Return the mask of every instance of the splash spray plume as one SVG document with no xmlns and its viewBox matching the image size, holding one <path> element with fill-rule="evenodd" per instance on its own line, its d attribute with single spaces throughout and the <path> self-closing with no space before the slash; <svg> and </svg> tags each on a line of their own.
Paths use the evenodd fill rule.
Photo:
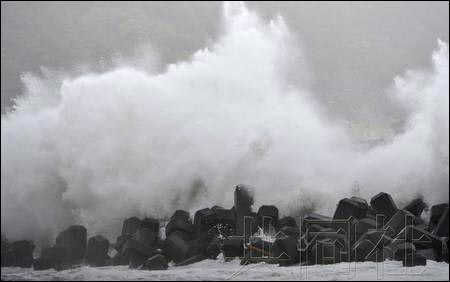
<svg viewBox="0 0 450 282">
<path fill-rule="evenodd" d="M 215 44 L 196 53 L 187 61 L 168 66 L 164 73 L 150 74 L 138 68 L 120 67 L 102 74 L 87 73 L 75 78 L 37 78 L 29 75 L 24 77 L 26 94 L 17 100 L 14 110 L 1 117 L 1 217 L 2 233 L 9 238 L 26 238 L 50 243 L 59 231 L 74 223 L 85 225 L 90 232 L 113 236 L 119 232 L 123 218 L 134 215 L 164 217 L 170 215 L 176 207 L 191 210 L 217 204 L 231 207 L 234 185 L 245 182 L 255 188 L 255 205 L 276 204 L 284 214 L 292 213 L 298 206 L 309 206 L 328 211 L 334 210 L 337 200 L 350 195 L 353 184 L 359 182 L 361 196 L 369 198 L 380 191 L 390 192 L 394 198 L 405 201 L 427 190 L 425 201 L 434 202 L 448 196 L 448 44 L 441 42 L 433 57 L 433 70 L 429 72 L 414 71 L 395 79 L 394 94 L 410 111 L 407 129 L 383 145 L 362 151 L 345 128 L 326 117 L 312 94 L 286 79 L 293 56 L 302 54 L 281 16 L 267 24 L 242 4 L 225 3 L 224 8 L 224 31 Z"/>
</svg>

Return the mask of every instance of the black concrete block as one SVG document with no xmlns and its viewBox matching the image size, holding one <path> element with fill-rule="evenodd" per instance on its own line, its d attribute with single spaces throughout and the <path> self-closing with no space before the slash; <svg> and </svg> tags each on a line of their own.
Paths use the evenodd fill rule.
<svg viewBox="0 0 450 282">
<path fill-rule="evenodd" d="M 132 238 L 132 239 L 127 240 L 122 248 L 121 253 L 122 254 L 126 257 L 127 257 L 127 253 L 131 251 L 135 251 L 140 253 L 146 257 L 150 257 L 158 253 L 159 253 L 158 249 L 155 247 L 144 244 L 136 240 L 136 239 Z"/>
<path fill-rule="evenodd" d="M 250 259 L 252 258 L 271 257 L 272 255 L 272 243 L 264 240 L 258 237 L 253 237 L 246 245 L 244 249 L 245 257 Z"/>
<path fill-rule="evenodd" d="M 329 229 L 331 230 L 315 232 L 307 232 L 305 238 L 309 244 L 313 244 L 317 241 L 321 241 L 329 239 L 335 241 L 339 245 L 341 249 L 350 248 L 349 238 L 348 234 L 344 234 L 334 230 Z"/>
<path fill-rule="evenodd" d="M 194 232 L 195 232 L 193 224 L 191 222 L 178 220 L 174 220 L 169 222 L 166 226 L 166 237 L 168 237 L 173 233 L 177 231 L 182 232 L 187 235 L 189 235 L 190 239 L 194 239 Z"/>
<path fill-rule="evenodd" d="M 258 229 L 258 224 L 256 216 L 256 213 L 252 212 L 249 210 L 237 210 L 236 213 L 236 235 L 240 236 L 244 236 L 247 238 L 253 235 Z"/>
<path fill-rule="evenodd" d="M 67 255 L 66 256 L 67 249 L 63 247 L 54 246 L 52 247 L 46 248 L 42 248 L 40 257 L 34 260 L 33 264 L 33 268 L 36 270 L 43 270 L 53 268 L 58 268 L 58 266 L 64 264 L 66 259 Z"/>
<path fill-rule="evenodd" d="M 372 252 L 376 251 L 376 248 L 372 242 L 362 237 L 357 241 L 355 243 L 349 253 L 347 258 L 351 261 L 355 261 L 360 262 L 366 261 Z"/>
<path fill-rule="evenodd" d="M 319 226 L 322 228 L 330 228 L 334 227 L 332 221 L 334 220 L 330 217 L 329 217 L 315 213 L 310 213 L 305 215 L 302 219 L 301 224 L 301 230 L 302 234 L 309 230 L 313 225 L 317 227 Z"/>
<path fill-rule="evenodd" d="M 209 244 L 206 249 L 205 252 L 206 255 L 211 259 L 216 259 L 219 254 L 221 253 L 222 247 L 222 240 L 221 240 L 218 238 L 214 238 Z"/>
<path fill-rule="evenodd" d="M 68 262 L 64 262 L 64 263 L 58 265 L 53 268 L 57 271 L 60 271 L 72 269 L 76 268 L 81 267 L 82 264 L 80 263 L 76 263 L 76 264 Z"/>
<path fill-rule="evenodd" d="M 323 215 L 316 213 L 308 213 L 302 218 L 305 220 L 325 221 L 331 221 L 332 219 L 331 217 Z"/>
<path fill-rule="evenodd" d="M 298 229 L 298 226 L 294 218 L 290 216 L 285 216 L 287 217 L 280 218 L 277 223 L 277 231 L 281 230 L 284 226 L 297 227 Z"/>
<path fill-rule="evenodd" d="M 334 214 L 333 219 L 347 219 L 351 217 L 358 219 L 364 218 L 367 214 L 368 206 L 366 206 L 360 202 L 345 198 L 345 199 L 340 200 Z"/>
<path fill-rule="evenodd" d="M 246 218 L 248 217 L 252 217 L 253 213 L 252 213 L 251 209 L 246 210 L 240 209 L 238 210 L 236 210 L 236 219 L 235 224 L 236 222 L 235 229 L 235 234 L 240 236 L 244 235 L 244 223 L 246 222 Z M 246 229 L 246 230 L 248 234 L 248 229 Z M 255 221 L 256 223 L 256 218 Z"/>
<path fill-rule="evenodd" d="M 435 228 L 438 224 L 441 217 L 449 206 L 447 203 L 445 203 L 441 204 L 435 205 L 431 207 L 429 224 L 428 231 L 433 232 Z"/>
<path fill-rule="evenodd" d="M 449 204 L 445 203 L 441 204 L 440 204 L 432 206 L 431 211 L 430 218 L 430 222 L 434 223 L 432 224 L 437 224 L 439 221 L 441 217 L 449 207 Z"/>
<path fill-rule="evenodd" d="M 159 253 L 157 248 L 149 246 L 139 242 L 133 238 L 128 240 L 127 240 L 123 246 L 120 254 L 130 262 L 130 268 L 137 268 L 141 266 L 148 258 L 153 256 Z"/>
<path fill-rule="evenodd" d="M 449 208 L 447 207 L 442 214 L 438 223 L 434 229 L 433 234 L 440 237 L 448 237 L 449 235 Z"/>
<path fill-rule="evenodd" d="M 399 240 L 405 240 L 416 245 L 417 249 L 424 249 L 433 248 L 433 246 L 437 244 L 441 244 L 441 239 L 424 230 L 420 229 L 416 226 L 407 226 L 397 235 L 396 239 Z"/>
<path fill-rule="evenodd" d="M 142 267 L 148 257 L 144 256 L 142 253 L 134 251 L 135 250 L 131 250 L 126 252 L 126 257 L 129 262 L 129 267 L 133 269 L 136 269 Z"/>
<path fill-rule="evenodd" d="M 173 260 L 176 264 L 199 253 L 197 245 L 192 241 L 186 240 L 185 234 L 180 231 L 174 231 L 167 237 L 164 243 L 164 252 L 167 256 L 167 259 Z"/>
<path fill-rule="evenodd" d="M 272 205 L 263 205 L 258 209 L 257 216 L 257 223 L 259 227 L 263 229 L 264 233 L 269 233 L 272 227 L 273 231 L 278 226 L 279 212 L 277 207 Z"/>
<path fill-rule="evenodd" d="M 33 251 L 34 251 L 35 247 L 34 243 L 32 241 L 22 240 L 20 241 L 16 241 L 11 244 L 11 249 L 17 257 L 23 257 L 27 256 L 32 255 Z"/>
<path fill-rule="evenodd" d="M 52 246 L 54 247 L 43 248 L 41 251 L 41 257 L 47 258 L 51 258 L 60 263 L 63 263 L 67 255 L 66 256 L 66 251 L 67 251 L 64 247 L 56 246 Z"/>
<path fill-rule="evenodd" d="M 117 253 L 112 259 L 112 265 L 116 266 L 119 265 L 129 265 L 129 260 L 122 255 L 123 254 Z"/>
<path fill-rule="evenodd" d="M 33 269 L 36 270 L 45 270 L 50 269 L 55 267 L 55 265 L 53 261 L 52 260 L 39 257 L 40 258 L 36 258 L 33 262 Z"/>
<path fill-rule="evenodd" d="M 389 244 L 394 240 L 393 238 L 388 236 L 384 231 L 380 230 L 371 230 L 367 232 L 366 233 L 364 237 L 364 238 L 369 240 L 375 244 L 377 248 L 383 248 Z"/>
<path fill-rule="evenodd" d="M 415 226 L 407 226 L 399 233 L 396 239 L 399 240 L 403 240 L 410 243 L 414 244 L 417 250 L 433 249 L 436 253 L 435 258 L 436 261 L 440 261 L 444 260 L 446 252 L 448 254 L 448 249 L 446 245 L 445 240 L 426 231 L 422 230 Z"/>
<path fill-rule="evenodd" d="M 11 244 L 11 249 L 14 255 L 14 262 L 13 266 L 22 267 L 26 267 L 24 268 L 30 267 L 33 263 L 33 252 L 35 248 L 34 242 L 25 240 L 20 240 L 22 241 L 16 241 Z"/>
<path fill-rule="evenodd" d="M 339 243 L 338 241 L 330 239 L 326 239 L 322 240 L 318 240 L 313 242 L 311 248 L 308 264 L 331 264 L 338 263 L 342 261 L 342 254 L 341 254 L 344 249 Z"/>
<path fill-rule="evenodd" d="M 404 241 L 397 241 L 388 245 L 384 248 L 387 252 L 386 253 L 390 259 L 401 261 L 410 256 L 414 255 L 416 251 L 414 244 Z"/>
<path fill-rule="evenodd" d="M 114 243 L 114 248 L 119 252 L 121 252 L 123 246 L 126 242 L 128 240 L 132 238 L 133 238 L 133 236 L 128 234 L 124 234 L 126 235 L 119 235 L 121 236 L 117 237 L 115 245 Z"/>
<path fill-rule="evenodd" d="M 272 242 L 265 241 L 258 237 L 253 237 L 255 238 L 251 238 L 244 248 L 244 256 L 241 260 L 241 265 L 245 265 L 255 263 L 264 262 L 269 263 L 273 263 L 272 248 Z"/>
<path fill-rule="evenodd" d="M 166 259 L 163 255 L 159 254 L 157 254 L 147 259 L 144 264 L 142 268 L 142 269 L 149 270 L 167 270 L 168 268 L 168 264 Z"/>
<path fill-rule="evenodd" d="M 354 244 L 358 238 L 357 239 L 356 229 L 359 222 L 359 220 L 352 218 L 345 220 L 342 222 L 337 223 L 339 224 L 333 223 L 332 228 L 333 228 L 341 233 L 345 234 L 349 240 L 350 245 Z"/>
<path fill-rule="evenodd" d="M 72 263 L 77 263 L 81 262 L 85 255 L 86 248 L 87 244 L 87 232 L 84 226 L 77 225 L 73 225 L 66 230 L 60 233 L 56 239 L 56 246 L 61 247 L 66 249 L 66 255 L 65 262 Z"/>
<path fill-rule="evenodd" d="M 287 236 L 293 237 L 297 239 L 299 239 L 301 235 L 300 229 L 297 227 L 287 226 L 285 226 L 281 228 L 277 235 L 280 234 Z"/>
<path fill-rule="evenodd" d="M 10 266 L 21 267 L 25 268 L 30 267 L 33 263 L 33 251 L 35 247 L 33 241 L 20 240 L 22 241 L 16 241 L 10 244 L 9 243 L 2 246 L 1 263 L 2 267 Z"/>
<path fill-rule="evenodd" d="M 372 252 L 366 257 L 366 261 L 377 262 L 381 262 L 385 261 L 388 257 L 388 255 L 386 255 L 386 251 L 383 249 L 376 249 L 376 250 Z"/>
<path fill-rule="evenodd" d="M 386 221 L 390 220 L 391 217 L 396 213 L 398 209 L 395 203 L 390 195 L 386 193 L 382 192 L 375 196 L 371 199 L 370 204 L 372 208 L 376 213 L 378 215 L 384 215 L 386 219 L 384 220 Z"/>
<path fill-rule="evenodd" d="M 33 256 L 31 255 L 27 256 L 18 258 L 17 257 L 15 258 L 13 266 L 18 267 L 24 268 L 28 268 L 32 266 L 33 264 Z"/>
<path fill-rule="evenodd" d="M 209 232 L 205 232 L 198 236 L 196 239 L 192 240 L 198 250 L 202 253 L 206 253 L 206 250 L 211 242 L 218 236 L 219 236 L 216 232 L 212 232 L 212 230 Z"/>
<path fill-rule="evenodd" d="M 395 238 L 406 226 L 410 226 L 413 225 L 414 219 L 414 215 L 407 211 L 399 209 L 392 217 L 391 217 L 389 221 L 385 224 L 384 229 L 386 229 L 386 235 L 392 238 Z"/>
<path fill-rule="evenodd" d="M 415 252 L 412 256 L 408 256 L 403 259 L 402 262 L 403 266 L 406 267 L 421 266 L 425 266 L 426 264 L 426 259 L 423 255 L 416 253 Z"/>
<path fill-rule="evenodd" d="M 212 228 L 218 224 L 218 219 L 216 213 L 212 210 L 208 208 L 206 208 L 197 211 L 194 216 L 194 226 L 197 237 L 198 236 L 203 233 L 208 231 Z"/>
<path fill-rule="evenodd" d="M 244 240 L 241 238 L 237 238 L 229 237 L 224 240 L 223 243 L 222 247 L 223 255 L 226 260 L 232 259 L 238 257 L 243 257 L 244 253 Z"/>
<path fill-rule="evenodd" d="M 146 228 L 140 228 L 133 236 L 133 238 L 137 241 L 143 244 L 148 246 L 152 246 L 156 245 L 158 234 L 154 231 L 150 229 Z"/>
<path fill-rule="evenodd" d="M 11 245 L 11 243 L 2 235 L 1 239 L 2 241 L 2 253 L 6 252 L 9 248 Z"/>
<path fill-rule="evenodd" d="M 14 256 L 11 249 L 10 248 L 10 243 L 2 234 L 1 239 L 1 266 L 3 267 L 7 267 L 12 266 L 12 264 L 14 260 Z"/>
<path fill-rule="evenodd" d="M 218 228 L 219 233 L 225 236 L 229 236 L 235 234 L 236 222 L 236 215 L 234 209 L 230 209 L 216 208 L 214 211 L 216 215 L 218 222 L 216 226 L 217 230 Z"/>
<path fill-rule="evenodd" d="M 403 208 L 404 210 L 408 211 L 417 217 L 420 217 L 423 211 L 427 206 L 424 202 L 422 198 L 417 198 L 412 201 Z"/>
<path fill-rule="evenodd" d="M 308 215 L 302 220 L 301 230 L 302 234 L 306 234 L 308 232 L 318 232 L 338 231 L 341 233 L 346 234 L 349 238 L 349 243 L 353 244 L 356 240 L 356 228 L 358 220 L 351 217 L 347 219 L 332 219 L 328 217 L 315 214 L 312 215 L 314 216 Z"/>
<path fill-rule="evenodd" d="M 318 224 L 310 224 L 312 225 L 307 225 L 310 227 L 306 230 L 305 234 L 312 232 L 334 232 L 335 230 L 335 229 L 323 226 L 324 225 Z"/>
<path fill-rule="evenodd" d="M 177 210 L 172 216 L 171 218 L 166 226 L 165 233 L 166 233 L 166 237 L 169 237 L 173 232 L 180 231 L 190 235 L 192 240 L 194 236 L 195 231 L 194 226 L 191 221 L 189 213 L 186 211 L 181 210 Z"/>
<path fill-rule="evenodd" d="M 356 224 L 355 229 L 356 235 L 356 239 L 358 239 L 364 234 L 370 230 L 375 230 L 377 229 L 377 225 L 375 220 L 371 218 L 361 218 Z"/>
<path fill-rule="evenodd" d="M 349 199 L 353 201 L 354 202 L 355 202 L 359 205 L 361 209 L 368 211 L 369 209 L 369 205 L 365 199 L 358 197 L 354 196 Z"/>
<path fill-rule="evenodd" d="M 425 221 L 425 220 L 418 216 L 415 216 L 413 224 L 419 228 L 424 230 L 428 230 L 429 224 L 429 223 Z"/>
<path fill-rule="evenodd" d="M 139 218 L 135 217 L 130 217 L 132 218 L 125 219 L 123 223 L 121 235 L 132 235 L 141 228 L 141 221 Z"/>
<path fill-rule="evenodd" d="M 443 239 L 445 249 L 443 253 L 442 255 L 441 253 L 442 260 L 448 263 L 449 263 L 449 256 L 450 250 L 449 241 L 449 237 Z"/>
<path fill-rule="evenodd" d="M 171 216 L 170 220 L 176 220 L 187 221 L 191 221 L 190 215 L 188 211 L 182 210 L 176 210 L 172 216 Z"/>
<path fill-rule="evenodd" d="M 91 266 L 103 266 L 107 265 L 108 258 L 109 241 L 101 235 L 96 235 L 98 236 L 91 237 L 88 241 L 86 255 L 85 259 L 87 264 Z"/>
<path fill-rule="evenodd" d="M 369 205 L 368 211 L 367 212 L 366 217 L 370 218 L 374 220 L 376 220 L 376 216 L 377 212 Z"/>
<path fill-rule="evenodd" d="M 14 253 L 10 250 L 6 250 L 1 253 L 1 266 L 4 267 L 10 267 L 14 265 L 15 259 Z"/>
<path fill-rule="evenodd" d="M 392 240 L 391 238 L 385 235 L 383 231 L 377 230 L 372 230 L 365 233 L 357 240 L 352 248 L 351 252 L 351 258 L 354 258 L 355 261 L 360 261 L 373 260 L 378 261 L 380 254 L 381 253 L 373 254 L 379 250 L 383 250 L 385 246 L 389 245 Z"/>
<path fill-rule="evenodd" d="M 427 259 L 427 260 L 440 261 L 440 259 L 437 252 L 432 248 L 428 248 L 430 249 L 420 249 L 416 250 L 416 253 L 421 255 Z"/>
<path fill-rule="evenodd" d="M 158 236 L 156 242 L 155 246 L 156 248 L 161 249 L 163 248 L 165 239 L 163 239 L 159 237 Z"/>
<path fill-rule="evenodd" d="M 300 259 L 300 255 L 297 244 L 297 239 L 293 237 L 287 236 L 289 237 L 280 238 L 276 239 L 273 244 L 271 252 L 272 254 L 272 261 L 277 263 L 281 266 L 287 266 L 292 265 L 298 263 Z"/>
<path fill-rule="evenodd" d="M 254 193 L 252 189 L 249 187 L 241 184 L 236 186 L 234 194 L 234 207 L 238 210 L 243 209 L 245 210 L 250 209 L 254 202 L 253 197 Z"/>
<path fill-rule="evenodd" d="M 158 219 L 152 218 L 144 218 L 141 222 L 141 228 L 147 228 L 151 230 L 157 234 L 159 234 L 160 227 L 160 223 Z"/>
</svg>

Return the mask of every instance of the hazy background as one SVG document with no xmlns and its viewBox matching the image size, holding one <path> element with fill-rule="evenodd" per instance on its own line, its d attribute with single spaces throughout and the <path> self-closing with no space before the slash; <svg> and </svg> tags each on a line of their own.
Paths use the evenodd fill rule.
<svg viewBox="0 0 450 282">
<path fill-rule="evenodd" d="M 299 40 L 310 75 L 295 78 L 312 90 L 333 117 L 345 119 L 363 126 L 369 125 L 375 128 L 379 125 L 395 127 L 402 123 L 402 110 L 387 97 L 386 89 L 392 82 L 392 78 L 410 68 L 429 68 L 430 54 L 437 46 L 436 39 L 449 40 L 449 2 L 385 2 L 367 3 L 345 2 L 248 2 L 248 6 L 268 19 L 279 13 L 284 17 L 289 27 Z M 108 69 L 116 58 L 144 60 L 143 54 L 158 54 L 151 58 L 153 66 L 161 70 L 168 64 L 187 59 L 194 51 L 203 47 L 214 40 L 220 32 L 221 2 L 93 2 L 1 2 L 1 109 L 3 114 L 13 103 L 12 99 L 23 91 L 20 79 L 21 73 L 30 72 L 39 75 L 42 66 L 54 70 L 75 71 L 83 66 L 100 71 Z"/>
</svg>

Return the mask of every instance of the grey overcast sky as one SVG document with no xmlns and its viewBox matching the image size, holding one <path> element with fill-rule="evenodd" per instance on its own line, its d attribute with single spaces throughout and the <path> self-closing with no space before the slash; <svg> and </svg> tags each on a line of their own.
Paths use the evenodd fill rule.
<svg viewBox="0 0 450 282">
<path fill-rule="evenodd" d="M 280 13 L 301 43 L 311 77 L 308 86 L 317 95 L 317 99 L 336 117 L 361 121 L 372 120 L 374 116 L 381 117 L 386 116 L 388 120 L 397 118 L 397 110 L 386 96 L 385 91 L 392 81 L 393 77 L 411 68 L 426 68 L 430 66 L 431 53 L 437 46 L 437 38 L 448 42 L 449 32 L 449 2 L 428 2 L 248 2 L 249 8 L 255 10 L 267 20 Z M 41 66 L 51 69 L 69 71 L 80 65 L 88 65 L 92 69 L 107 68 L 111 58 L 119 54 L 124 57 L 133 56 L 139 46 L 150 46 L 158 56 L 161 69 L 166 64 L 186 59 L 196 50 L 215 40 L 220 32 L 221 2 L 43 2 L 1 2 L 1 105 L 2 113 L 13 104 L 12 99 L 23 92 L 19 76 L 26 71 L 39 75 Z"/>
</svg>

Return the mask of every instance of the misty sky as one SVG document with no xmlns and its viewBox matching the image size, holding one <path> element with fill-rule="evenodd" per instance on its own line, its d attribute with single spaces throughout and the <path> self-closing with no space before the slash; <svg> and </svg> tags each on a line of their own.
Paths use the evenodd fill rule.
<svg viewBox="0 0 450 282">
<path fill-rule="evenodd" d="M 251 2 L 247 5 L 268 19 L 280 13 L 297 37 L 304 55 L 304 61 L 298 63 L 299 71 L 291 78 L 311 90 L 332 116 L 362 123 L 372 123 L 376 120 L 393 124 L 402 117 L 401 111 L 389 98 L 386 91 L 395 76 L 403 74 L 407 69 L 429 68 L 431 52 L 436 49 L 438 38 L 448 42 L 449 32 L 449 2 L 378 2 L 372 3 L 338 2 Z M 112 59 L 118 56 L 139 62 L 139 56 L 148 53 L 157 54 L 152 64 L 163 70 L 166 64 L 188 59 L 194 51 L 210 44 L 221 33 L 221 2 L 215 2 L 46 2 L 1 2 L 1 104 L 2 112 L 13 104 L 12 99 L 23 91 L 20 79 L 21 73 L 28 72 L 41 75 L 41 67 L 73 73 L 82 65 L 94 70 L 102 71 L 110 68 Z"/>
</svg>

